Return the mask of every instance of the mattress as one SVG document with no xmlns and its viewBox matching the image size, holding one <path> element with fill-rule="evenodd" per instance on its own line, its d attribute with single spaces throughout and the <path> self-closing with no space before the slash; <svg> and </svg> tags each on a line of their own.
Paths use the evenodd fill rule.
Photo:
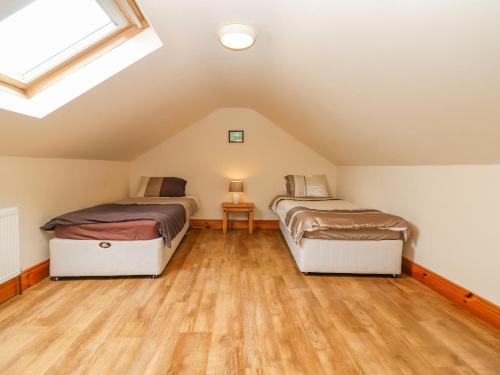
<svg viewBox="0 0 500 375">
<path fill-rule="evenodd" d="M 118 241 L 141 240 L 149 240 L 160 237 L 157 223 L 153 220 L 137 220 L 135 221 L 130 221 L 107 223 L 99 223 L 72 225 L 56 225 L 54 232 L 56 238 L 66 239 L 85 240 L 89 239 L 96 240 L 114 240 Z"/>
<path fill-rule="evenodd" d="M 386 274 L 399 275 L 401 272 L 402 253 L 403 241 L 399 240 L 364 241 L 342 240 L 328 240 L 303 238 L 300 245 L 295 243 L 292 238 L 290 232 L 283 222 L 280 221 L 280 229 L 293 256 L 300 271 L 305 272 L 334 273 L 371 274 Z"/>
<path fill-rule="evenodd" d="M 189 228 L 188 221 L 171 242 L 171 246 L 166 246 L 162 238 L 140 241 L 124 241 L 78 240 L 54 238 L 50 240 L 50 277 L 110 276 L 131 275 L 160 275 Z"/>
</svg>

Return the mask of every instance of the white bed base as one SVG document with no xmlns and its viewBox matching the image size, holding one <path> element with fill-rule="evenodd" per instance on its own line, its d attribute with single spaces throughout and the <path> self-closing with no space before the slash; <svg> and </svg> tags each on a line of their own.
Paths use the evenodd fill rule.
<svg viewBox="0 0 500 375">
<path fill-rule="evenodd" d="M 189 219 L 183 228 L 172 241 L 170 247 L 165 246 L 162 237 L 150 240 L 132 241 L 78 240 L 53 238 L 49 241 L 50 253 L 50 276 L 56 279 L 60 277 L 100 276 L 148 275 L 156 277 L 161 274 L 189 228 Z"/>
<path fill-rule="evenodd" d="M 380 274 L 388 274 L 398 277 L 401 273 L 401 268 L 403 241 L 399 240 L 363 241 L 329 240 L 303 238 L 298 246 L 293 240 L 290 232 L 284 223 L 280 219 L 280 228 L 283 235 L 300 271 L 304 273 L 312 272 L 323 273 Z"/>
</svg>

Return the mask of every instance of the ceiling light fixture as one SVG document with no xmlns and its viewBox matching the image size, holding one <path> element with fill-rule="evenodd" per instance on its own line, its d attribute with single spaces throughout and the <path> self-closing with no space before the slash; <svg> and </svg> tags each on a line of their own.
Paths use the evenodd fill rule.
<svg viewBox="0 0 500 375">
<path fill-rule="evenodd" d="M 255 34 L 254 30 L 250 27 L 246 25 L 240 24 L 230 24 L 221 28 L 219 32 L 219 39 L 222 45 L 229 49 L 234 50 L 242 50 L 246 49 L 250 47 L 254 44 L 255 40 Z"/>
</svg>

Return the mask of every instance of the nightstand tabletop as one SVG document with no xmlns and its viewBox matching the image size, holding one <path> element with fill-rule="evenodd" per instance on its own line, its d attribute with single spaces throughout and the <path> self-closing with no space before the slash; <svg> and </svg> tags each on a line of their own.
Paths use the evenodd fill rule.
<svg viewBox="0 0 500 375">
<path fill-rule="evenodd" d="M 222 208 L 229 209 L 253 209 L 255 206 L 255 204 L 251 202 L 242 202 L 238 204 L 235 204 L 231 202 L 223 202 L 221 205 Z"/>
</svg>

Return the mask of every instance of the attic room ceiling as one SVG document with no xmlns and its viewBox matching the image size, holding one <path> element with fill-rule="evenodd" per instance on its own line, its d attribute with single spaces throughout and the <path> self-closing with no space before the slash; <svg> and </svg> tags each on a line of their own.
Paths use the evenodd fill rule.
<svg viewBox="0 0 500 375">
<path fill-rule="evenodd" d="M 264 1 L 224 0 L 212 1 L 138 0 L 139 5 L 163 42 L 164 46 L 46 117 L 40 120 L 0 109 L 0 155 L 125 160 L 132 159 L 220 107 L 246 107 L 256 110 L 336 164 L 477 164 L 500 163 L 500 0 L 387 1 L 313 0 Z M 248 50 L 235 52 L 223 48 L 217 39 L 219 27 L 232 22 L 251 25 L 257 33 L 256 44 Z"/>
</svg>

